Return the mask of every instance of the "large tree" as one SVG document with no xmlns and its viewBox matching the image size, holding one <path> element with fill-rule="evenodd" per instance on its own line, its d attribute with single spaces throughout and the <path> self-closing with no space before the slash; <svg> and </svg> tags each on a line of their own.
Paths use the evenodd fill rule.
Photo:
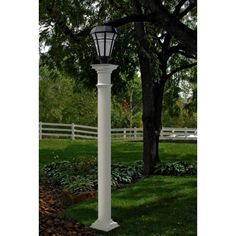
<svg viewBox="0 0 236 236">
<path fill-rule="evenodd" d="M 193 67 L 197 64 L 190 59 L 195 59 L 196 55 L 194 48 L 184 44 L 183 38 L 180 39 L 176 34 L 172 32 L 172 28 L 169 29 L 169 19 L 166 13 L 166 24 L 158 24 L 158 21 L 154 20 L 148 25 L 144 22 L 139 22 L 138 17 L 151 14 L 153 15 L 157 14 L 157 10 L 153 5 L 153 1 L 146 1 L 143 5 L 141 1 L 133 0 L 133 16 L 135 19 L 135 23 L 136 35 L 139 47 L 138 57 L 139 57 L 142 78 L 143 98 L 143 113 L 144 135 L 144 150 L 143 154 L 144 170 L 147 175 L 152 173 L 154 165 L 160 163 L 159 150 L 159 139 L 162 126 L 162 107 L 164 91 L 166 82 L 176 73 L 182 70 Z M 184 10 L 181 11 L 181 7 L 188 1 L 181 1 L 174 7 L 172 17 L 178 21 L 188 14 L 194 8 L 194 3 L 184 6 Z M 175 56 L 177 53 L 185 58 L 181 59 L 179 58 L 170 64 L 171 58 Z M 120 19 L 115 22 L 123 22 Z M 166 5 L 170 8 L 171 8 L 171 5 Z M 194 31 L 192 28 L 188 30 Z M 168 2 L 173 4 L 173 1 Z M 159 8 L 162 9 L 163 5 Z"/>
<path fill-rule="evenodd" d="M 161 120 L 163 96 L 166 82 L 175 74 L 183 69 L 186 69 L 194 65 L 192 59 L 196 59 L 197 54 L 196 9 L 196 1 L 192 0 L 168 0 L 164 1 L 156 0 L 140 0 L 126 1 L 105 0 L 95 1 L 90 0 L 80 1 L 60 1 L 56 0 L 52 1 L 40 0 L 40 22 L 43 29 L 41 33 L 41 41 L 51 45 L 51 47 L 47 54 L 44 54 L 44 60 L 47 64 L 47 58 L 53 58 L 53 62 L 62 69 L 75 75 L 81 74 L 80 78 L 84 78 L 90 84 L 95 82 L 94 78 L 96 78 L 95 73 L 88 69 L 90 63 L 95 61 L 94 50 L 89 34 L 92 26 L 105 23 L 119 28 L 120 36 L 116 44 L 114 54 L 114 61 L 119 61 L 120 68 L 116 73 L 116 77 L 120 72 L 124 72 L 132 78 L 139 63 L 140 67 L 142 83 L 143 117 L 144 137 L 144 149 L 143 153 L 144 167 L 145 174 L 151 174 L 154 165 L 160 161 L 158 153 L 159 136 L 161 127 Z M 113 81 L 115 90 L 122 86 L 122 80 L 118 79 Z M 170 59 L 177 54 L 190 59 L 178 60 Z M 176 66 L 180 61 L 186 61 L 178 66 Z"/>
</svg>

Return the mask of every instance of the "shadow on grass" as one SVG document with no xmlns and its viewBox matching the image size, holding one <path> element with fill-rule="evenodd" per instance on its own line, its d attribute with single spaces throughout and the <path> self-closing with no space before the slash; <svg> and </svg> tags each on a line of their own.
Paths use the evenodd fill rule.
<svg viewBox="0 0 236 236">
<path fill-rule="evenodd" d="M 178 235 L 185 236 L 196 235 L 196 213 L 197 209 L 196 202 L 196 177 L 160 177 L 156 176 L 151 178 L 142 180 L 125 188 L 114 191 L 112 195 L 112 212 L 113 220 L 119 222 L 120 227 L 109 233 L 98 232 L 98 235 L 158 235 L 165 236 Z M 75 219 L 89 226 L 97 217 L 97 198 L 89 201 L 73 206 L 65 211 L 65 216 L 69 218 Z"/>
</svg>

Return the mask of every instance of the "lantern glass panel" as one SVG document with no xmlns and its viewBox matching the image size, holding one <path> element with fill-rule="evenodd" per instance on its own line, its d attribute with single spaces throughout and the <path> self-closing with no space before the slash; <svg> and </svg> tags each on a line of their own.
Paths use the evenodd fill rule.
<svg viewBox="0 0 236 236">
<path fill-rule="evenodd" d="M 102 56 L 104 56 L 104 43 L 105 33 L 101 32 L 103 33 L 96 33 L 98 48 L 99 46 L 99 52 L 101 52 L 97 55 Z"/>
<path fill-rule="evenodd" d="M 107 39 L 106 42 L 106 54 L 105 52 L 106 55 L 104 56 L 110 56 L 110 52 L 112 41 L 113 40 Z"/>
<path fill-rule="evenodd" d="M 96 33 L 97 39 L 100 40 L 104 40 L 105 35 L 103 34 L 106 34 L 102 32 L 100 33 Z"/>
<path fill-rule="evenodd" d="M 104 56 L 104 40 L 98 40 L 98 45 L 100 53 L 100 56 Z"/>
<path fill-rule="evenodd" d="M 106 37 L 108 40 L 112 40 L 114 35 L 114 33 L 110 33 L 108 32 L 106 33 Z"/>
<path fill-rule="evenodd" d="M 111 50 L 113 41 L 114 33 L 106 33 L 106 55 L 104 56 L 110 56 L 111 54 Z"/>
<path fill-rule="evenodd" d="M 117 34 L 114 35 L 114 39 L 113 39 L 111 48 L 110 52 L 112 52 L 114 45 L 115 39 L 116 41 Z"/>
<path fill-rule="evenodd" d="M 97 52 L 97 55 L 99 55 L 99 51 L 98 48 L 96 36 L 95 34 L 92 34 L 93 39 L 95 43 L 95 47 Z"/>
</svg>

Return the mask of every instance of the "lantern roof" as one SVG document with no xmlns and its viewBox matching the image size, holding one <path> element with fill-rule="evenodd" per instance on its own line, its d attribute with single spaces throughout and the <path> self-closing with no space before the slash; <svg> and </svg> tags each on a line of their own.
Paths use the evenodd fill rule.
<svg viewBox="0 0 236 236">
<path fill-rule="evenodd" d="M 105 32 L 109 32 L 117 34 L 118 33 L 116 28 L 112 26 L 108 25 L 99 25 L 101 26 L 97 26 L 92 29 L 90 33 L 91 34 Z"/>
</svg>

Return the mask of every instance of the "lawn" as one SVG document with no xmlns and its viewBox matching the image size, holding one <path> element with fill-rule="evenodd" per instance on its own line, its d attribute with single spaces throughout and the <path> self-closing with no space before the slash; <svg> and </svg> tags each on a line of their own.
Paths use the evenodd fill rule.
<svg viewBox="0 0 236 236">
<path fill-rule="evenodd" d="M 40 167 L 55 160 L 66 160 L 74 158 L 97 156 L 97 142 L 92 140 L 75 140 L 75 141 L 63 139 L 44 139 L 40 141 L 40 148 L 39 152 L 40 162 Z M 182 161 L 195 162 L 197 155 L 197 144 L 181 143 L 160 143 L 160 154 L 161 160 L 167 162 L 178 161 Z M 143 142 L 112 142 L 112 162 L 118 162 L 129 165 L 133 163 L 138 160 L 142 160 Z"/>
<path fill-rule="evenodd" d="M 197 176 L 153 176 L 148 178 L 143 178 L 136 182 L 112 191 L 112 214 L 113 220 L 118 222 L 120 227 L 109 233 L 98 232 L 97 235 L 144 236 L 186 236 L 197 235 Z M 40 141 L 40 147 L 39 154 L 41 167 L 45 164 L 55 161 L 68 160 L 74 158 L 97 156 L 97 145 L 96 141 L 80 140 L 45 139 Z M 166 162 L 181 161 L 196 162 L 197 154 L 197 144 L 172 143 L 160 143 L 160 156 L 162 161 Z M 142 142 L 112 142 L 112 161 L 128 165 L 142 159 Z M 73 206 L 65 210 L 64 216 L 68 218 L 77 220 L 82 223 L 88 226 L 97 219 L 97 199 L 93 199 Z"/>
<path fill-rule="evenodd" d="M 112 214 L 113 220 L 119 223 L 120 227 L 109 233 L 105 233 L 99 232 L 99 235 L 139 236 L 178 236 L 184 236 L 197 235 L 197 221 L 196 217 L 197 211 L 196 200 L 196 177 L 172 177 L 154 176 L 139 181 L 124 188 L 112 192 Z M 86 202 L 72 206 L 65 211 L 64 214 L 67 218 L 78 220 L 88 226 L 97 219 L 97 199 L 93 199 Z"/>
</svg>

